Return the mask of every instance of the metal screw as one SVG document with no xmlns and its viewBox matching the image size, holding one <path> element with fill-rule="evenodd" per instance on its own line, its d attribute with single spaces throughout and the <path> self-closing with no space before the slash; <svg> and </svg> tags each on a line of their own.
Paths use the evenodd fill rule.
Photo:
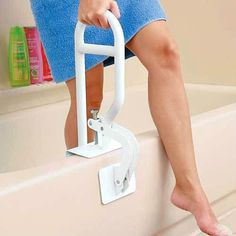
<svg viewBox="0 0 236 236">
<path fill-rule="evenodd" d="M 93 109 L 92 108 L 91 113 L 93 117 L 93 119 L 97 119 L 97 115 L 99 111 L 98 109 Z"/>
</svg>

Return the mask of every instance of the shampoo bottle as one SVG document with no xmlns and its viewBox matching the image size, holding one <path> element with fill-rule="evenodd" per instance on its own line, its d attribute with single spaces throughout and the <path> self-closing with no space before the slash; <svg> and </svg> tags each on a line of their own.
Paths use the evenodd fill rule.
<svg viewBox="0 0 236 236">
<path fill-rule="evenodd" d="M 43 66 L 41 50 L 40 39 L 38 31 L 36 27 L 24 27 L 25 32 L 27 41 L 29 54 L 30 68 L 30 76 L 31 84 L 35 84 L 42 83 L 43 81 Z"/>
<path fill-rule="evenodd" d="M 10 83 L 12 87 L 25 86 L 30 85 L 30 70 L 27 43 L 24 30 L 22 27 L 16 26 L 17 27 L 12 27 L 10 30 L 9 42 L 8 55 L 9 73 L 10 77 Z"/>
</svg>

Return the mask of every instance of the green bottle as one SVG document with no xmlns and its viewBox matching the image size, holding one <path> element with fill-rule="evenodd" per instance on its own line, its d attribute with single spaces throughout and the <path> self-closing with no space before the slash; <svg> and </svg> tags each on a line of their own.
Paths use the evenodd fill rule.
<svg viewBox="0 0 236 236">
<path fill-rule="evenodd" d="M 9 72 L 10 78 L 10 83 L 12 87 L 25 86 L 27 86 L 31 84 L 30 79 L 30 69 L 29 58 L 27 42 L 25 33 L 23 27 L 16 26 L 11 28 L 10 31 L 9 43 L 8 54 Z"/>
</svg>

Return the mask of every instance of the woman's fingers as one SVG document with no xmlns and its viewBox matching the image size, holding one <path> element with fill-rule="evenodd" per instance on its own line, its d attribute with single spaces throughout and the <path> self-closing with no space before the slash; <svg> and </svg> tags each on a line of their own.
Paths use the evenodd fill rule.
<svg viewBox="0 0 236 236">
<path fill-rule="evenodd" d="M 79 20 L 83 23 L 89 25 L 94 25 L 98 27 L 107 28 L 109 28 L 109 24 L 107 19 L 104 13 L 96 13 L 90 12 L 92 13 L 87 13 L 87 15 L 80 17 Z"/>
<path fill-rule="evenodd" d="M 79 9 L 79 20 L 83 23 L 89 25 L 93 25 L 106 29 L 110 27 L 107 17 L 106 18 L 105 13 L 107 9 L 111 11 L 117 18 L 120 18 L 120 13 L 118 5 L 116 1 L 112 0 L 90 0 L 90 5 L 88 0 L 81 0 L 80 6 Z"/>
<path fill-rule="evenodd" d="M 83 15 L 80 11 L 78 17 L 78 20 L 84 24 L 90 25 L 94 23 L 91 21 L 89 16 L 87 16 L 89 15 L 84 13 Z"/>
<path fill-rule="evenodd" d="M 95 16 L 96 14 L 92 12 L 89 12 L 87 15 L 86 19 L 87 19 L 90 25 L 94 25 L 98 27 L 100 27 L 100 22 L 99 22 L 97 17 Z"/>
<path fill-rule="evenodd" d="M 112 1 L 110 4 L 110 9 L 113 14 L 119 19 L 120 17 L 120 11 L 118 5 L 116 1 Z"/>
<path fill-rule="evenodd" d="M 86 15 L 82 18 L 85 22 L 86 24 L 91 25 L 93 24 L 93 20 L 92 22 L 90 15 L 89 17 L 89 14 Z M 83 23 L 84 23 L 84 22 L 83 21 Z"/>
<path fill-rule="evenodd" d="M 109 28 L 110 27 L 106 16 L 105 17 L 105 13 L 98 16 L 98 21 L 100 22 L 100 26 L 103 28 Z"/>
</svg>

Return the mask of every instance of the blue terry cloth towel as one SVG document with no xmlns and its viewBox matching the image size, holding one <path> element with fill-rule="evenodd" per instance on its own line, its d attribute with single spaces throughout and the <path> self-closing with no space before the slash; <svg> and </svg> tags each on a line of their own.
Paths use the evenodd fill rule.
<svg viewBox="0 0 236 236">
<path fill-rule="evenodd" d="M 78 0 L 30 0 L 32 11 L 39 34 L 51 69 L 54 80 L 57 83 L 64 82 L 75 77 L 74 35 L 76 24 L 78 20 L 78 9 L 80 1 Z M 165 12 L 159 0 L 117 0 L 121 16 L 119 20 L 123 30 L 126 44 L 142 27 L 153 21 L 162 19 L 167 20 Z M 90 25 L 86 27 L 84 41 L 87 43 L 109 45 L 114 45 L 114 37 L 111 28 L 106 29 Z M 108 66 L 114 64 L 114 57 L 102 55 L 85 54 L 85 67 L 86 71 L 91 68 L 102 62 L 104 66 Z M 125 47 L 125 59 L 135 56 L 132 52 Z"/>
</svg>

